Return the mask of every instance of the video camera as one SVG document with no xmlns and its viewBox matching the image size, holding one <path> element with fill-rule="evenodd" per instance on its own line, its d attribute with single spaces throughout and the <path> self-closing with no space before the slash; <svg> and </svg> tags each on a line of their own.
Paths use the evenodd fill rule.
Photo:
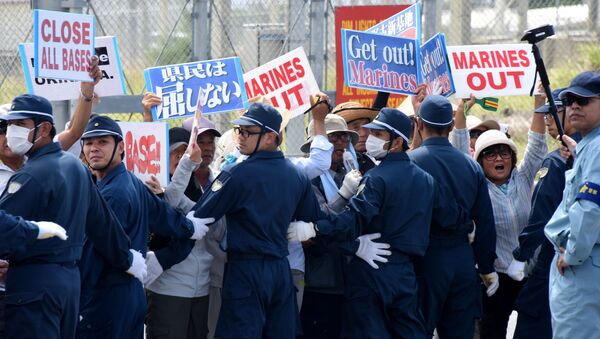
<svg viewBox="0 0 600 339">
<path fill-rule="evenodd" d="M 551 25 L 545 25 L 526 31 L 520 41 L 526 41 L 531 44 L 537 43 L 555 34 L 554 27 Z"/>
</svg>

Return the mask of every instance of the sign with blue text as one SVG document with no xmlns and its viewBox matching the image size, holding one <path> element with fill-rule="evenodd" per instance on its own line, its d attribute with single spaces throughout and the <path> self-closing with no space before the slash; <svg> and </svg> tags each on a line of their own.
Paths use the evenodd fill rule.
<svg viewBox="0 0 600 339">
<path fill-rule="evenodd" d="M 417 40 L 369 33 L 360 31 L 342 29 L 342 58 L 344 70 L 344 79 L 346 86 L 401 94 L 413 95 L 420 78 L 419 70 L 419 60 Z"/>
<path fill-rule="evenodd" d="M 175 119 L 194 115 L 198 101 L 202 104 L 203 114 L 208 114 L 231 111 L 246 108 L 248 104 L 239 57 L 226 58 L 173 65 L 148 68 L 144 72 L 147 90 L 154 93 L 162 99 L 162 103 L 152 109 L 153 120 Z M 202 98 L 197 98 L 200 92 Z"/>
<path fill-rule="evenodd" d="M 455 91 L 446 49 L 445 37 L 443 33 L 438 33 L 433 37 L 422 45 L 420 49 L 420 61 L 422 82 L 426 83 L 428 87 L 428 94 L 436 94 L 448 97 L 454 93 Z"/>
<path fill-rule="evenodd" d="M 366 32 L 397 37 L 401 37 L 420 40 L 421 34 L 420 1 L 416 1 L 418 2 L 409 7 L 370 28 Z"/>
</svg>

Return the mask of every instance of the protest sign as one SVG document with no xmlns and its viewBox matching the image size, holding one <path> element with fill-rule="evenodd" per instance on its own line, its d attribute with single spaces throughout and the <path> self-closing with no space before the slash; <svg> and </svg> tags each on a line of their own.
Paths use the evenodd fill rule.
<svg viewBox="0 0 600 339">
<path fill-rule="evenodd" d="M 396 14 L 368 29 L 366 32 L 371 33 L 420 40 L 421 34 L 420 1 L 417 1 L 416 3 Z"/>
<path fill-rule="evenodd" d="M 38 95 L 52 101 L 76 99 L 80 96 L 80 85 L 79 81 L 57 79 L 39 78 L 35 77 L 34 66 L 35 62 L 34 53 L 34 47 L 32 43 L 19 44 L 19 51 L 28 91 L 28 93 Z M 102 72 L 102 81 L 95 87 L 94 92 L 100 97 L 126 94 L 125 84 L 118 51 L 116 37 L 108 36 L 95 38 L 95 54 L 99 59 L 99 67 Z"/>
<path fill-rule="evenodd" d="M 40 61 L 35 64 L 35 77 L 87 81 L 92 81 L 88 74 L 89 61 L 94 52 L 95 21 L 93 16 L 81 14 L 41 10 L 35 9 L 34 14 L 33 30 L 34 34 L 34 51 L 35 59 Z"/>
<path fill-rule="evenodd" d="M 168 124 L 164 122 L 118 122 L 123 133 L 125 150 L 125 156 L 124 161 L 126 168 L 142 181 L 148 181 L 153 174 L 160 182 L 162 187 L 167 187 L 169 180 L 169 151 Z"/>
<path fill-rule="evenodd" d="M 532 53 L 532 44 L 502 44 L 500 45 L 481 45 L 447 46 L 448 55 L 456 91 L 456 98 L 468 98 L 472 92 L 477 98 L 519 95 L 528 95 L 533 85 L 536 69 L 536 65 Z"/>
<path fill-rule="evenodd" d="M 144 72 L 147 90 L 154 93 L 162 99 L 162 103 L 152 109 L 153 120 L 161 120 L 179 118 L 195 115 L 199 92 L 202 94 L 201 99 L 204 114 L 208 114 L 242 109 L 248 106 L 248 102 L 243 82 L 240 60 L 238 57 L 227 58 L 148 68 Z"/>
<path fill-rule="evenodd" d="M 413 94 L 416 89 L 419 76 L 419 61 L 416 40 L 411 39 L 387 36 L 351 30 L 342 30 L 342 46 L 345 84 L 349 87 L 362 88 L 401 94 Z"/>
<path fill-rule="evenodd" d="M 247 94 L 250 99 L 261 95 L 270 101 L 274 107 L 282 107 L 291 111 L 293 117 L 301 114 L 311 106 L 310 99 L 310 95 L 316 94 L 319 90 L 318 86 L 303 48 L 300 47 L 244 74 L 245 85 Z"/>
<path fill-rule="evenodd" d="M 422 45 L 420 49 L 420 57 L 422 82 L 427 84 L 429 94 L 438 94 L 448 97 L 454 93 L 454 86 L 447 55 L 445 39 L 444 34 L 438 33 L 433 37 Z"/>
<path fill-rule="evenodd" d="M 341 103 L 351 101 L 358 102 L 367 107 L 372 107 L 377 92 L 370 90 L 346 87 L 344 83 L 343 72 L 341 33 L 341 29 L 349 29 L 363 31 L 373 26 L 408 7 L 408 5 L 380 5 L 378 6 L 341 6 L 335 8 L 336 70 L 336 103 Z M 388 97 L 388 107 L 398 107 L 405 97 L 403 95 L 393 94 Z"/>
</svg>

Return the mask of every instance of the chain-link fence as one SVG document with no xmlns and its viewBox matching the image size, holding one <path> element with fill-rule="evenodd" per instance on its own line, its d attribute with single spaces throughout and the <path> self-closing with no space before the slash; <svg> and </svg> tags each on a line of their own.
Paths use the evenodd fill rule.
<svg viewBox="0 0 600 339">
<path fill-rule="evenodd" d="M 336 54 L 334 14 L 337 6 L 382 5 L 397 5 L 398 1 L 390 0 L 133 0 L 90 0 L 82 3 L 84 7 L 70 10 L 96 15 L 97 23 L 97 35 L 117 35 L 128 95 L 138 95 L 144 92 L 143 70 L 151 66 L 172 64 L 202 59 L 239 56 L 244 71 L 248 71 L 299 46 L 304 47 L 322 91 L 335 91 L 336 68 Z M 540 44 L 553 87 L 565 86 L 576 73 L 589 69 L 600 70 L 599 22 L 598 13 L 599 0 L 422 0 L 423 41 L 438 32 L 445 32 L 448 45 L 502 43 L 518 42 L 524 30 L 544 24 L 554 24 L 556 36 Z M 19 42 L 32 41 L 32 10 L 29 0 L 1 0 L 0 5 L 0 23 L 3 33 L 0 37 L 0 103 L 8 103 L 15 95 L 27 91 L 17 47 Z M 511 125 L 514 137 L 524 136 L 534 99 L 524 97 L 500 98 L 500 109 L 496 115 L 478 111 L 474 114 L 495 118 Z M 297 140 L 288 147 L 288 153 L 297 154 L 296 146 L 304 137 L 305 120 L 298 118 L 289 125 L 288 138 Z M 207 117 L 217 123 L 220 129 L 228 128 L 229 114 L 218 114 Z M 138 111 L 127 114 L 117 114 L 115 118 L 122 120 L 142 120 Z"/>
</svg>

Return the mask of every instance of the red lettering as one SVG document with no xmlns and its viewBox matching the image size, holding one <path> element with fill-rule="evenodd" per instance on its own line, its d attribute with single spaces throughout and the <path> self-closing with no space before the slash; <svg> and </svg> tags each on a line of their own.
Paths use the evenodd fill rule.
<svg viewBox="0 0 600 339">
<path fill-rule="evenodd" d="M 515 85 L 516 88 L 522 88 L 521 79 L 522 76 L 524 76 L 524 71 L 510 71 L 505 73 L 508 75 L 513 77 L 513 81 Z"/>
<path fill-rule="evenodd" d="M 467 83 L 470 88 L 476 91 L 479 91 L 485 88 L 486 84 L 486 80 L 484 76 L 482 74 L 475 72 L 471 73 L 467 76 Z M 475 78 L 478 80 L 479 84 L 475 84 Z"/>
<path fill-rule="evenodd" d="M 481 60 L 481 66 L 484 68 L 490 68 L 494 67 L 490 64 L 489 60 L 489 56 L 487 52 L 485 51 L 480 51 L 479 54 L 479 56 Z"/>
<path fill-rule="evenodd" d="M 528 67 L 530 64 L 529 53 L 525 50 L 519 50 L 518 54 L 520 59 L 521 59 L 521 66 L 524 67 Z"/>
<path fill-rule="evenodd" d="M 42 40 L 46 42 L 49 42 L 51 39 L 52 35 L 47 33 L 46 29 L 48 26 L 48 29 L 51 25 L 50 21 L 47 19 L 43 19 L 41 25 L 41 32 Z"/>
<path fill-rule="evenodd" d="M 126 155 L 125 162 L 127 170 L 144 174 L 148 173 L 154 175 L 160 173 L 160 142 L 157 142 L 154 135 L 141 136 L 139 140 L 139 146 L 137 140 L 134 140 L 132 133 L 130 131 L 126 133 L 125 140 L 126 147 L 125 152 Z"/>
<path fill-rule="evenodd" d="M 67 21 L 63 21 L 61 27 L 61 37 L 63 42 L 66 43 L 70 43 L 71 39 L 71 33 L 72 35 L 70 23 Z"/>
<path fill-rule="evenodd" d="M 293 94 L 296 99 L 298 106 L 300 106 L 304 104 L 304 102 L 301 95 L 301 90 L 303 89 L 303 85 L 300 83 L 291 88 L 287 91 L 289 94 Z"/>
<path fill-rule="evenodd" d="M 90 33 L 91 27 L 91 23 L 87 22 L 84 22 L 80 25 L 82 26 L 81 31 L 82 40 L 81 38 L 82 44 L 90 45 L 91 43 L 91 31 Z"/>
<path fill-rule="evenodd" d="M 513 50 L 509 50 L 508 52 L 509 62 L 510 67 L 519 67 L 518 61 L 517 58 L 517 51 Z"/>
<path fill-rule="evenodd" d="M 292 61 L 292 63 L 294 67 L 296 70 L 296 74 L 298 78 L 304 77 L 305 73 L 304 67 L 302 66 L 301 61 L 299 58 L 294 58 Z"/>
<path fill-rule="evenodd" d="M 77 21 L 73 23 L 72 32 L 73 30 L 73 43 L 78 44 L 81 42 L 81 23 Z"/>
<path fill-rule="evenodd" d="M 355 83 L 362 84 L 363 82 L 363 77 L 364 61 L 359 61 L 358 64 L 358 69 L 355 64 L 354 60 L 349 60 L 350 72 L 351 73 L 350 82 Z"/>
<path fill-rule="evenodd" d="M 254 97 L 261 95 L 265 95 L 264 91 L 262 89 L 258 83 L 257 79 L 255 78 L 254 77 L 251 81 L 252 87 L 254 93 Z"/>
<path fill-rule="evenodd" d="M 468 66 L 465 54 L 464 52 L 458 52 L 460 53 L 453 52 L 452 55 L 453 55 L 453 59 L 455 66 L 456 69 L 463 69 L 468 68 Z"/>
<path fill-rule="evenodd" d="M 265 92 L 271 92 L 274 90 L 269 81 L 269 79 L 268 75 L 263 73 L 259 75 L 259 78 L 261 82 L 263 88 Z"/>
<path fill-rule="evenodd" d="M 68 70 L 69 68 L 69 60 L 68 50 L 63 48 L 62 51 L 62 70 Z"/>
<path fill-rule="evenodd" d="M 479 61 L 475 52 L 471 52 L 470 54 L 469 52 L 469 59 L 470 67 L 468 68 L 481 68 L 481 66 L 479 63 Z"/>
<path fill-rule="evenodd" d="M 125 136 L 125 161 L 126 167 L 128 171 L 132 171 L 134 170 L 133 149 L 133 137 L 132 132 L 128 131 Z"/>
<path fill-rule="evenodd" d="M 487 76 L 490 87 L 494 89 L 498 90 L 506 88 L 507 83 L 506 80 L 506 73 L 504 72 L 499 72 L 500 79 L 500 83 L 498 84 L 495 83 L 493 73 L 491 72 L 487 72 Z"/>
<path fill-rule="evenodd" d="M 253 98 L 254 96 L 251 91 L 250 88 L 249 83 L 247 82 L 244 83 L 248 97 L 249 98 Z"/>
<path fill-rule="evenodd" d="M 293 69 L 290 61 L 288 61 L 283 64 L 283 67 L 287 76 L 287 83 L 289 83 L 296 80 L 297 78 Z"/>
</svg>

